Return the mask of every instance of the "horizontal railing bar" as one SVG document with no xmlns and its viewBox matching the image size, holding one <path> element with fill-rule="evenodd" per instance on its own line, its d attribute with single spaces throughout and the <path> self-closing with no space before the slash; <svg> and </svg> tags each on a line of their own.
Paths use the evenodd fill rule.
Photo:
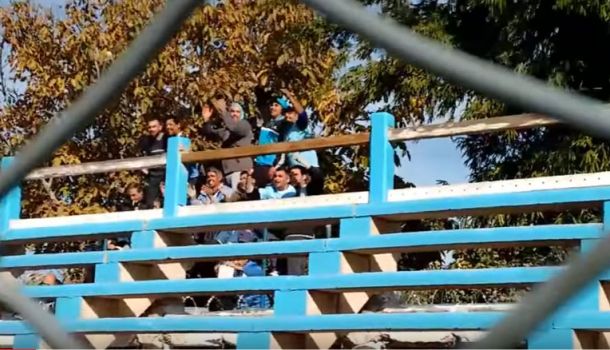
<svg viewBox="0 0 610 350">
<path fill-rule="evenodd" d="M 499 321 L 505 312 L 456 312 L 454 313 L 433 313 L 381 314 L 354 314 L 302 316 L 229 317 L 207 316 L 170 316 L 151 318 L 110 318 L 71 320 L 62 322 L 68 331 L 76 333 L 151 333 L 168 332 L 173 333 L 196 332 L 202 333 L 217 332 L 228 332 L 232 333 L 243 332 L 290 332 L 294 333 L 339 331 L 442 330 L 480 330 L 489 328 Z M 0 334 L 28 334 L 32 332 L 26 323 L 15 321 L 0 321 Z"/>
<path fill-rule="evenodd" d="M 213 206 L 188 207 L 186 211 L 176 217 L 163 218 L 159 210 L 146 210 L 120 214 L 127 214 L 120 220 L 109 214 L 90 215 L 37 219 L 12 220 L 3 238 L 4 243 L 18 243 L 36 240 L 60 240 L 110 236 L 114 233 L 147 230 L 171 230 L 179 232 L 189 233 L 232 227 L 241 227 L 246 228 L 272 226 L 277 227 L 286 227 L 290 223 L 297 223 L 301 225 L 308 222 L 314 224 L 334 222 L 342 218 L 369 216 L 400 220 L 406 217 L 418 219 L 459 215 L 470 215 L 525 212 L 545 210 L 562 210 L 566 207 L 577 208 L 600 207 L 602 202 L 610 199 L 610 185 L 592 179 L 589 187 L 514 192 L 494 193 L 479 195 L 475 192 L 460 196 L 437 196 L 433 198 L 411 198 L 407 195 L 401 196 L 394 201 L 384 203 L 327 205 L 312 200 L 312 205 L 294 209 L 288 206 L 282 208 L 284 203 L 291 203 L 291 199 L 271 201 L 275 209 L 262 209 L 247 202 L 221 204 L 217 207 Z M 591 179 L 601 177 L 607 181 L 609 173 L 591 174 Z M 235 215 L 234 205 L 241 205 L 239 217 Z M 509 180 L 516 185 L 529 180 Z M 393 190 L 408 194 L 411 189 Z M 340 195 L 326 195 L 325 201 L 331 197 Z M 449 193 L 452 186 L 444 186 Z M 247 204 L 251 209 L 242 207 Z M 219 210 L 220 206 L 228 211 Z M 98 222 L 103 218 L 105 222 Z"/>
<path fill-rule="evenodd" d="M 271 292 L 279 290 L 317 290 L 330 292 L 347 291 L 368 291 L 374 289 L 394 290 L 413 289 L 481 288 L 523 286 L 544 282 L 560 270 L 560 267 L 521 267 L 511 268 L 409 271 L 395 272 L 342 274 L 336 275 L 255 277 L 226 279 L 209 278 L 178 280 L 160 280 L 112 283 L 72 284 L 53 286 L 39 286 L 25 287 L 21 290 L 26 295 L 33 298 L 79 297 L 144 297 L 178 295 L 226 294 Z"/>
<path fill-rule="evenodd" d="M 610 332 L 610 313 L 605 310 L 582 311 L 576 311 L 570 312 L 569 316 L 561 317 L 555 320 L 554 321 L 554 328 L 564 329 L 584 330 Z"/>
<path fill-rule="evenodd" d="M 103 263 L 123 263 L 127 262 L 148 263 L 183 261 L 196 261 L 248 257 L 262 257 L 305 255 L 309 253 L 336 251 L 375 254 L 391 251 L 412 252 L 503 246 L 529 246 L 562 245 L 568 242 L 575 243 L 580 240 L 599 238 L 602 234 L 602 224 L 570 224 L 562 225 L 527 226 L 492 228 L 428 231 L 386 234 L 367 237 L 320 239 L 301 241 L 287 241 L 248 243 L 236 245 L 201 245 L 145 249 L 136 249 L 116 251 L 64 253 L 6 256 L 0 260 L 0 270 L 46 267 L 84 266 Z"/>
<path fill-rule="evenodd" d="M 166 155 L 156 155 L 150 156 L 111 160 L 104 161 L 90 162 L 78 164 L 65 165 L 36 169 L 26 176 L 26 180 L 38 180 L 42 179 L 63 177 L 115 172 L 122 171 L 132 171 L 146 169 L 163 167 L 166 162 Z"/>
<path fill-rule="evenodd" d="M 389 137 L 390 141 L 403 141 L 445 137 L 473 135 L 478 134 L 511 130 L 519 130 L 535 128 L 559 124 L 560 122 L 555 119 L 538 114 L 530 113 L 524 114 L 496 117 L 455 122 L 449 122 L 440 124 L 426 125 L 414 128 L 397 128 L 389 130 Z"/>
<path fill-rule="evenodd" d="M 560 123 L 554 119 L 536 114 L 522 114 L 517 115 L 430 125 L 425 125 L 413 128 L 395 129 L 389 129 L 389 139 L 394 142 L 401 141 L 477 134 L 507 130 L 518 130 L 552 125 Z M 260 145 L 195 152 L 185 152 L 182 156 L 182 160 L 186 163 L 202 162 L 226 159 L 309 150 L 318 150 L 330 148 L 362 145 L 369 143 L 370 133 L 351 134 L 323 137 L 295 142 L 286 142 L 267 145 Z M 39 179 L 123 171 L 130 171 L 142 169 L 164 167 L 166 160 L 164 155 L 112 160 L 60 166 L 36 169 L 27 176 L 26 180 L 35 180 Z"/>
</svg>

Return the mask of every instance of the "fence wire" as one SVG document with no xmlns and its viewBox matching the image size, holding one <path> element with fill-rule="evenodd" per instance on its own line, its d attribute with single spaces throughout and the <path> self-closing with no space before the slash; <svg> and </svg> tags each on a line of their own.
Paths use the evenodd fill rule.
<svg viewBox="0 0 610 350">
<path fill-rule="evenodd" d="M 202 4 L 202 0 L 170 0 L 163 9 L 132 43 L 128 49 L 117 59 L 103 76 L 74 103 L 50 121 L 33 140 L 25 145 L 18 153 L 8 169 L 4 169 L 0 175 L 0 198 L 6 195 L 11 188 L 17 185 L 32 170 L 51 157 L 54 151 L 77 132 L 86 128 L 93 119 L 104 110 L 109 103 L 119 96 L 132 79 L 138 75 L 174 35 L 196 7 Z M 24 317 L 27 321 L 52 348 L 73 349 L 83 348 L 83 344 L 77 342 L 61 330 L 58 322 L 49 314 L 44 311 L 34 302 L 18 294 L 16 288 L 8 288 L 8 282 L 0 280 L 2 285 L 0 296 L 0 303 Z M 37 318 L 37 314 L 45 315 Z"/>
<path fill-rule="evenodd" d="M 517 74 L 507 69 L 454 49 L 444 47 L 415 33 L 393 21 L 371 13 L 355 0 L 301 0 L 333 21 L 369 40 L 378 47 L 387 50 L 389 54 L 471 89 L 530 111 L 550 115 L 592 135 L 610 139 L 610 111 L 600 102 L 586 97 L 549 87 L 543 82 Z M 55 150 L 77 131 L 83 129 L 145 67 L 146 63 L 166 44 L 197 5 L 202 4 L 201 0 L 173 0 L 141 34 L 100 80 L 64 112 L 57 116 L 29 143 L 20 151 L 10 168 L 0 174 L 0 199 L 13 186 L 18 184 L 29 172 L 49 158 Z M 590 254 L 579 256 L 560 274 L 528 294 L 515 310 L 511 312 L 480 341 L 474 344 L 474 348 L 512 348 L 584 286 L 591 282 L 610 266 L 610 236 L 606 236 Z M 11 289 L 0 292 L 0 302 L 22 315 L 50 346 L 57 348 L 70 348 L 81 347 L 60 330 L 57 320 L 50 322 L 52 316 L 45 318 L 34 317 L 40 310 L 35 304 Z"/>
</svg>

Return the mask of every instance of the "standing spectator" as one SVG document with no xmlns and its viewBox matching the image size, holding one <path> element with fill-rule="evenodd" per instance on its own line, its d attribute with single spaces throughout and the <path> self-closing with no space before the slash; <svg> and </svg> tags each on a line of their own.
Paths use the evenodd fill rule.
<svg viewBox="0 0 610 350">
<path fill-rule="evenodd" d="M 141 186 L 137 184 L 132 184 L 127 187 L 126 191 L 129 198 L 128 202 L 124 204 L 117 209 L 120 211 L 133 211 L 151 209 L 155 207 L 149 207 L 144 201 L 144 192 Z M 120 238 L 118 239 L 108 239 L 106 242 L 106 248 L 109 250 L 117 250 L 126 249 L 130 248 L 130 238 Z"/>
<path fill-rule="evenodd" d="M 186 137 L 184 133 L 184 129 L 185 117 L 187 115 L 187 111 L 183 109 L 179 113 L 175 113 L 166 119 L 166 130 L 169 137 Z M 199 169 L 197 164 L 190 164 L 185 166 L 188 172 L 188 179 L 189 185 L 194 185 L 197 181 L 200 175 Z"/>
<path fill-rule="evenodd" d="M 232 103 L 227 111 L 225 100 L 220 99 L 212 99 L 212 103 L 219 114 L 221 119 L 219 124 L 218 121 L 212 120 L 212 113 L 210 109 L 203 109 L 203 115 L 205 123 L 203 129 L 204 134 L 219 139 L 222 143 L 223 148 L 241 147 L 251 145 L 253 138 L 252 127 L 246 119 L 245 111 L 241 105 L 237 103 Z M 235 190 L 239 182 L 240 174 L 242 171 L 251 169 L 253 165 L 251 157 L 243 157 L 245 158 L 227 159 L 222 160 L 222 166 L 228 186 Z"/>
<path fill-rule="evenodd" d="M 260 129 L 259 134 L 258 145 L 264 145 L 273 144 L 280 141 L 280 127 L 284 121 L 284 117 L 283 113 L 284 109 L 289 107 L 289 101 L 284 97 L 276 97 L 269 107 L 270 114 L 270 118 Z M 261 186 L 265 186 L 270 183 L 274 172 L 277 167 L 281 166 L 281 158 L 273 154 L 267 155 L 260 155 L 255 158 L 254 176 L 257 182 Z"/>
<path fill-rule="evenodd" d="M 147 209 L 151 209 L 144 201 L 144 192 L 141 186 L 137 184 L 132 184 L 128 186 L 126 191 L 130 201 L 123 209 L 122 211 L 143 210 Z"/>
<path fill-rule="evenodd" d="M 284 109 L 285 120 L 280 131 L 280 140 L 291 142 L 301 141 L 313 137 L 313 133 L 311 132 L 307 113 L 293 93 L 283 88 L 282 92 L 288 97 L 292 105 Z M 306 169 L 309 174 L 308 195 L 318 195 L 323 193 L 324 179 L 319 164 L 317 154 L 315 150 L 307 150 L 309 151 L 291 152 L 286 155 L 288 166 L 301 166 Z"/>
<path fill-rule="evenodd" d="M 148 126 L 147 124 L 148 134 L 140 141 L 140 150 L 145 156 L 158 155 L 166 152 L 167 148 L 167 136 L 163 131 L 163 125 L 160 118 L 154 117 L 148 120 Z M 145 193 L 145 204 L 150 208 L 154 207 L 154 202 L 160 196 L 159 185 L 164 180 L 165 168 L 155 168 L 153 169 L 144 169 L 143 171 L 147 176 L 146 180 L 147 185 Z"/>
</svg>

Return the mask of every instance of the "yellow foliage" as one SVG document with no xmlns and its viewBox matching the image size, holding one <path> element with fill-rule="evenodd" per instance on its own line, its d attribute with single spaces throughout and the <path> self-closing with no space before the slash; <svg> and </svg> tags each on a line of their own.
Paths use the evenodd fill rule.
<svg viewBox="0 0 610 350">
<path fill-rule="evenodd" d="M 178 104 L 196 106 L 220 92 L 229 97 L 239 96 L 252 114 L 261 115 L 267 111 L 268 98 L 282 88 L 289 88 L 316 110 L 322 120 L 330 122 L 336 118 L 338 98 L 333 76 L 340 57 L 326 36 L 315 31 L 316 21 L 312 11 L 297 1 L 271 0 L 252 1 L 232 0 L 219 7 L 203 6 L 184 24 L 182 30 L 147 68 L 109 108 L 96 118 L 95 123 L 59 150 L 48 164 L 57 165 L 136 156 L 137 142 L 144 130 L 144 119 L 149 116 L 167 116 Z M 14 78 L 25 82 L 24 92 L 5 108 L 0 119 L 0 130 L 11 130 L 11 137 L 2 150 L 3 154 L 12 154 L 18 145 L 35 133 L 56 113 L 78 97 L 88 85 L 93 84 L 138 34 L 165 2 L 161 0 L 94 1 L 70 1 L 65 9 L 65 16 L 58 17 L 34 4 L 20 1 L 0 10 L 0 23 L 4 30 L 4 40 L 10 49 L 8 58 Z M 52 187 L 60 202 L 53 204 L 39 184 L 29 184 L 25 193 L 26 215 L 71 215 L 79 210 L 87 211 L 112 206 L 111 192 L 121 190 L 127 183 L 138 181 L 138 174 L 106 174 L 86 177 L 83 181 L 67 178 L 54 181 Z M 202 121 L 199 116 L 193 115 L 188 129 L 196 150 L 214 146 L 207 143 L 198 136 Z"/>
</svg>

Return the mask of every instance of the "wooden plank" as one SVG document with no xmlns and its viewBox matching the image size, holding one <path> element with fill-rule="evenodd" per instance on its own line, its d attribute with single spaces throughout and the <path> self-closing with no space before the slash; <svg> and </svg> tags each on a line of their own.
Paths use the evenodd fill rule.
<svg viewBox="0 0 610 350">
<path fill-rule="evenodd" d="M 470 135 L 511 130 L 520 130 L 552 125 L 561 123 L 554 119 L 538 114 L 529 113 L 523 114 L 490 118 L 447 123 L 432 125 L 426 125 L 415 128 L 391 129 L 389 137 L 391 141 L 401 141 L 423 139 L 446 137 L 464 135 Z"/>
<path fill-rule="evenodd" d="M 165 155 L 152 156 L 133 158 L 111 160 L 59 166 L 36 169 L 26 176 L 26 180 L 36 180 L 50 178 L 73 176 L 88 174 L 108 173 L 118 171 L 130 171 L 162 167 L 166 164 Z"/>
<path fill-rule="evenodd" d="M 261 145 L 205 151 L 185 153 L 182 157 L 184 163 L 201 162 L 234 158 L 250 157 L 260 155 L 284 153 L 311 150 L 317 150 L 337 147 L 354 146 L 368 144 L 371 135 L 367 132 L 366 133 L 350 134 L 303 140 L 298 142 L 284 142 L 266 145 Z"/>
<path fill-rule="evenodd" d="M 518 130 L 558 124 L 559 122 L 551 118 L 536 114 L 522 114 L 516 115 L 431 125 L 425 125 L 414 128 L 390 129 L 389 134 L 390 141 L 401 141 L 477 134 L 502 131 L 512 129 Z M 186 163 L 202 162 L 262 155 L 310 150 L 318 150 L 339 147 L 357 146 L 367 144 L 370 138 L 370 133 L 364 133 L 341 135 L 311 139 L 295 142 L 286 142 L 267 145 L 257 145 L 235 148 L 211 150 L 195 152 L 187 152 L 182 155 L 182 159 Z M 90 174 L 105 173 L 117 171 L 132 171 L 142 169 L 163 167 L 165 163 L 165 155 L 104 161 L 36 169 L 25 178 L 29 180 L 35 180 L 39 179 Z"/>
</svg>

